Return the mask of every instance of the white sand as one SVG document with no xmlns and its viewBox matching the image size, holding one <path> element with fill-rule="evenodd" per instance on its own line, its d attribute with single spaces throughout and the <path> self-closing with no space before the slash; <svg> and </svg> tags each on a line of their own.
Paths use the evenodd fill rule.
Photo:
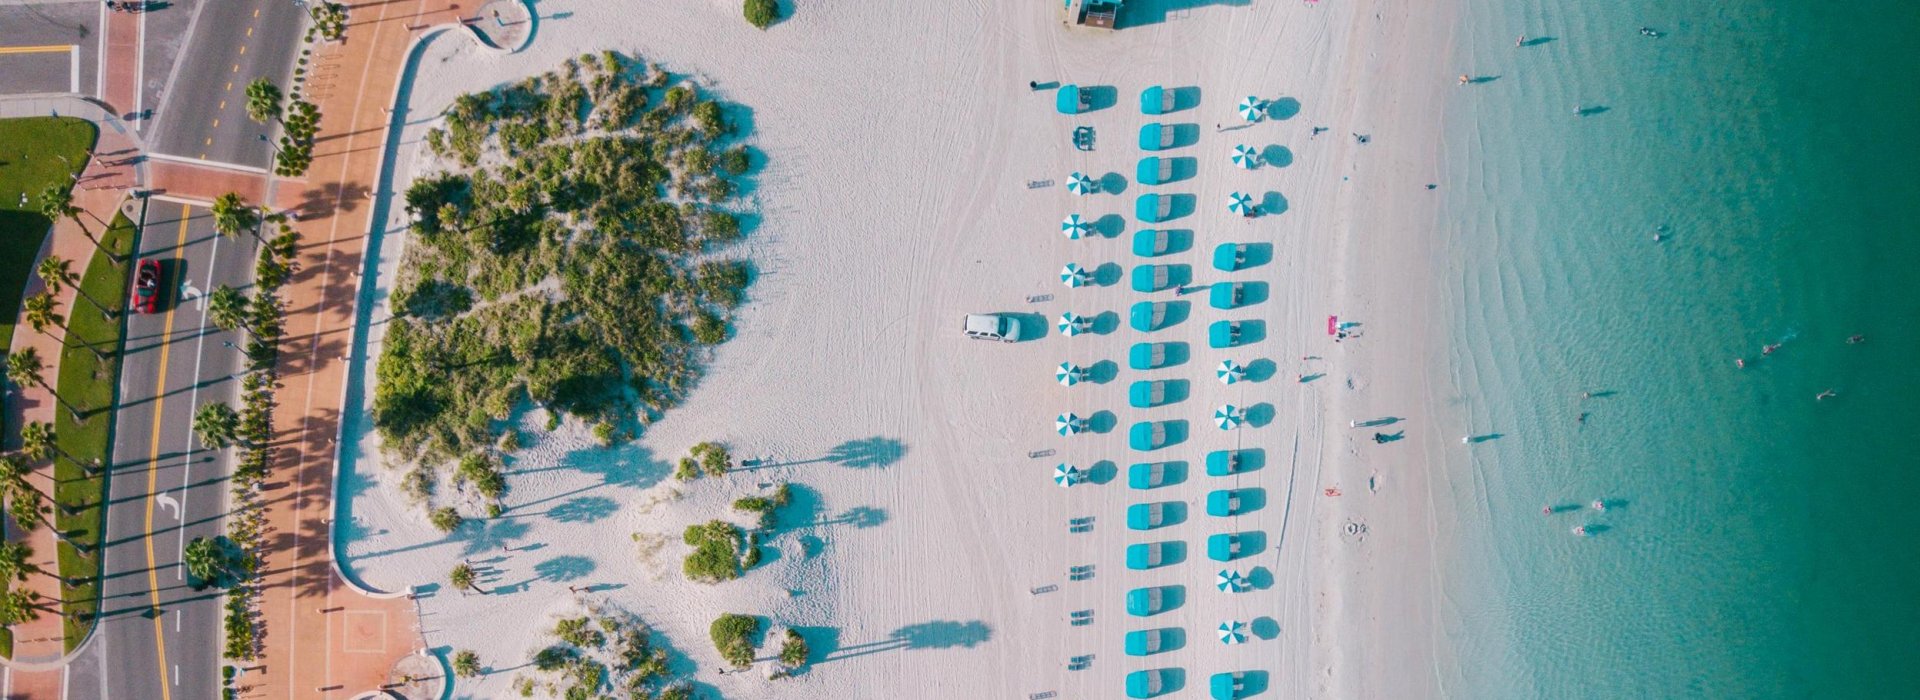
<svg viewBox="0 0 1920 700">
<path fill-rule="evenodd" d="M 554 1 L 538 5 L 549 16 L 527 53 L 499 57 L 450 40 L 430 48 L 412 101 L 416 114 L 436 114 L 454 95 L 544 71 L 583 51 L 621 49 L 688 73 L 753 110 L 753 144 L 771 159 L 752 195 L 766 219 L 741 248 L 763 271 L 729 341 L 690 400 L 625 449 L 594 450 L 578 425 L 532 441 L 514 462 L 508 517 L 443 540 L 390 484 L 358 495 L 350 565 L 376 587 L 443 584 L 424 604 L 429 643 L 476 650 L 495 669 L 522 665 L 574 584 L 642 615 L 688 660 L 680 669 L 728 697 L 1018 698 L 1050 690 L 1062 697 L 1119 697 L 1126 671 L 1183 667 L 1188 697 L 1200 697 L 1215 671 L 1268 670 L 1272 697 L 1414 697 L 1441 693 L 1457 676 L 1448 663 L 1443 575 L 1449 482 L 1432 479 L 1463 427 L 1432 422 L 1445 392 L 1439 302 L 1426 296 L 1444 254 L 1427 241 L 1441 196 L 1420 187 L 1439 178 L 1438 113 L 1454 89 L 1443 52 L 1451 19 L 1443 10 L 1344 0 L 1200 7 L 1117 34 L 1062 28 L 1049 3 L 800 3 L 798 15 L 763 34 L 740 21 L 737 2 L 603 3 Z M 1192 318 L 1151 338 L 1192 345 L 1187 364 L 1149 374 L 1125 369 L 1127 346 L 1146 337 L 1125 327 L 1126 306 L 1147 296 L 1117 285 L 1069 291 L 1055 277 L 1064 262 L 1130 267 L 1134 172 L 1139 90 L 1153 83 L 1201 88 L 1201 106 L 1163 120 L 1199 124 L 1199 145 L 1166 154 L 1199 158 L 1198 178 L 1151 190 L 1198 195 L 1198 213 L 1169 225 L 1195 231 L 1193 248 L 1167 261 L 1191 265 L 1198 284 L 1228 279 L 1207 264 L 1218 242 L 1271 242 L 1274 262 L 1232 278 L 1270 284 L 1268 302 L 1227 313 L 1191 293 Z M 739 581 L 713 586 L 686 583 L 678 573 L 684 525 L 724 515 L 731 499 L 784 479 L 818 493 L 770 544 L 777 556 Z M 761 614 L 806 631 L 825 658 L 795 680 L 718 673 L 706 626 L 721 611 Z M 962 339 L 959 318 L 967 311 L 1117 313 L 1115 333 L 1005 345 Z M 1227 530 L 1261 530 L 1270 550 L 1235 565 L 1272 572 L 1271 587 L 1235 595 L 1216 592 L 1203 538 Z M 793 465 L 678 485 L 665 473 L 690 444 L 709 439 Z M 1116 86 L 1119 104 L 1075 119 L 1054 113 L 1052 92 L 1029 93 L 1028 79 Z M 1146 458 L 1126 447 L 1126 425 L 1144 418 L 1188 420 L 1189 441 Z M 1130 587 L 1184 584 L 1187 604 L 1148 621 L 1127 617 L 1122 600 Z M 1149 458 L 1188 460 L 1189 480 L 1151 493 L 1126 489 L 1126 466 Z M 1204 515 L 1205 493 L 1227 485 L 1265 488 L 1267 506 L 1230 522 Z M 1298 116 L 1219 134 L 1244 95 L 1298 100 Z M 1125 506 L 1159 499 L 1188 502 L 1187 522 L 1149 534 L 1125 529 Z M 1263 447 L 1267 467 L 1234 480 L 1204 476 L 1200 460 L 1209 449 Z M 1265 320 L 1267 340 L 1232 352 L 1206 348 L 1206 324 L 1231 317 Z M 1150 376 L 1191 382 L 1186 401 L 1147 411 L 1127 407 L 1127 383 Z M 1169 539 L 1186 542 L 1187 562 L 1149 573 L 1125 570 L 1126 544 Z M 1121 652 L 1127 629 L 1184 627 L 1186 648 L 1141 660 Z M 1224 211 L 1229 190 L 1283 193 L 1290 210 L 1249 224 Z M 1124 215 L 1122 237 L 1075 242 L 1057 235 L 1060 217 Z M 444 572 L 464 557 L 497 571 L 484 585 L 512 592 L 462 596 L 444 588 Z M 1112 433 L 1063 438 L 1052 433 L 1052 416 L 1068 410 L 1117 416 Z M 1065 388 L 1051 381 L 1060 361 L 1117 363 L 1114 382 Z M 1290 148 L 1292 164 L 1239 172 L 1226 159 L 1234 144 Z M 1377 448 L 1347 421 L 1387 415 L 1407 418 L 1409 441 Z M 1047 478 L 1060 461 L 1088 467 L 1110 460 L 1116 479 L 1062 491 Z M 1124 195 L 1071 196 L 1062 186 L 1070 170 L 1124 175 Z M 1211 636 L 1220 621 L 1266 619 L 1278 635 L 1228 649 Z M 1274 363 L 1274 378 L 1225 388 L 1211 370 L 1223 358 Z M 1220 403 L 1263 407 L 1272 423 L 1224 433 L 1209 422 Z M 827 459 L 838 446 L 901 445 L 889 464 L 858 468 Z M 511 672 L 460 684 L 456 697 L 505 697 Z M 1336 345 L 1324 333 L 1328 313 L 1363 322 L 1364 337 Z M 1096 152 L 1075 152 L 1066 137 L 1077 123 L 1100 129 Z M 1093 533 L 1068 535 L 1068 518 L 1095 516 Z M 1068 566 L 1095 565 L 1092 581 L 1068 582 Z M 1095 654 L 1090 670 L 1066 672 L 1068 657 Z M 1093 610 L 1092 626 L 1068 625 L 1073 610 Z"/>
</svg>

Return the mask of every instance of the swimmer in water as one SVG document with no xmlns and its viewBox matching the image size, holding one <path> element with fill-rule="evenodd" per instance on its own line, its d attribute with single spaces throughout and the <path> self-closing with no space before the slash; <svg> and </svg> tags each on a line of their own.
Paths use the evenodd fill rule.
<svg viewBox="0 0 1920 700">
<path fill-rule="evenodd" d="M 1745 369 L 1746 365 L 1744 358 L 1736 358 L 1736 368 L 1741 369 Z"/>
<path fill-rule="evenodd" d="M 1577 423 L 1583 424 L 1590 414 L 1589 412 L 1581 412 L 1577 418 Z"/>
<path fill-rule="evenodd" d="M 1583 526 L 1574 526 L 1571 532 L 1577 536 L 1581 536 L 1583 537 L 1588 535 L 1587 529 Z"/>
<path fill-rule="evenodd" d="M 1823 401 L 1824 399 L 1837 396 L 1837 392 L 1832 389 L 1827 389 L 1816 396 L 1816 401 Z"/>
<path fill-rule="evenodd" d="M 1847 344 L 1859 344 L 1865 342 L 1865 335 L 1856 334 L 1849 337 L 1846 339 Z"/>
<path fill-rule="evenodd" d="M 1603 500 L 1596 500 L 1591 503 L 1591 507 L 1596 511 L 1601 512 L 1605 512 L 1607 509 L 1607 503 Z"/>
<path fill-rule="evenodd" d="M 1783 345 L 1779 343 L 1774 343 L 1763 346 L 1763 356 L 1771 355 L 1772 353 L 1780 348 Z"/>
<path fill-rule="evenodd" d="M 1543 506 L 1542 511 L 1543 515 L 1553 515 L 1555 512 L 1555 508 L 1551 505 L 1546 505 L 1548 506 Z"/>
</svg>

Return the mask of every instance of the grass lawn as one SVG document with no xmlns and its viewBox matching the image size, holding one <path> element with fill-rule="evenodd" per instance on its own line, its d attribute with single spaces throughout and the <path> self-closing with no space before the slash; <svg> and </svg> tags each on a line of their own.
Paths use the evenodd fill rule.
<svg viewBox="0 0 1920 700">
<path fill-rule="evenodd" d="M 90 122 L 75 118 L 34 117 L 30 118 L 0 119 L 0 351 L 9 348 L 23 291 L 51 223 L 39 213 L 39 194 L 49 183 L 72 183 L 72 174 L 82 169 L 97 137 L 97 127 Z M 20 205 L 23 192 L 29 198 L 25 206 Z"/>
<path fill-rule="evenodd" d="M 86 544 L 93 555 L 85 557 L 65 541 L 58 546 L 58 569 L 63 579 L 83 581 L 82 586 L 63 585 L 65 648 L 70 651 L 84 639 L 93 626 L 99 603 L 102 541 L 104 533 L 104 510 L 102 502 L 112 435 L 113 408 L 119 377 L 123 319 L 107 317 L 82 301 L 69 308 L 68 334 L 97 346 L 117 349 L 102 362 L 84 346 L 66 348 L 61 355 L 56 386 L 61 397 L 84 411 L 84 420 L 76 421 L 68 410 L 56 410 L 55 432 L 62 452 L 71 458 L 100 466 L 93 474 L 67 458 L 55 457 L 56 501 L 74 508 L 71 515 L 55 510 L 55 522 L 68 539 Z M 80 283 L 83 289 L 117 313 L 125 306 L 130 262 L 117 262 L 96 249 Z M 122 214 L 116 214 L 109 229 L 101 235 L 101 243 L 109 250 L 130 260 L 135 238 L 135 225 Z"/>
</svg>

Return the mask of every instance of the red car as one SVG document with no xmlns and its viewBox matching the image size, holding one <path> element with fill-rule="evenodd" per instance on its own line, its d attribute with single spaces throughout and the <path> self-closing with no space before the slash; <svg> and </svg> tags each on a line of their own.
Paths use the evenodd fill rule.
<svg viewBox="0 0 1920 700">
<path fill-rule="evenodd" d="M 160 289 L 161 267 L 159 261 L 145 258 L 138 263 L 134 280 L 131 302 L 135 310 L 140 313 L 157 313 L 160 303 Z"/>
</svg>

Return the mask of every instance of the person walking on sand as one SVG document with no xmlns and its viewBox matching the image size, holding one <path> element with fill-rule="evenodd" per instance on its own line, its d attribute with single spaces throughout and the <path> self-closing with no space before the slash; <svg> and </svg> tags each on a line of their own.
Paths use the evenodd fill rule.
<svg viewBox="0 0 1920 700">
<path fill-rule="evenodd" d="M 1466 74 L 1460 74 L 1458 78 L 1458 84 L 1463 86 L 1468 84 L 1471 80 L 1470 76 Z"/>
<path fill-rule="evenodd" d="M 1526 36 L 1523 34 L 1516 39 L 1515 47 L 1517 48 L 1525 46 Z"/>
</svg>

